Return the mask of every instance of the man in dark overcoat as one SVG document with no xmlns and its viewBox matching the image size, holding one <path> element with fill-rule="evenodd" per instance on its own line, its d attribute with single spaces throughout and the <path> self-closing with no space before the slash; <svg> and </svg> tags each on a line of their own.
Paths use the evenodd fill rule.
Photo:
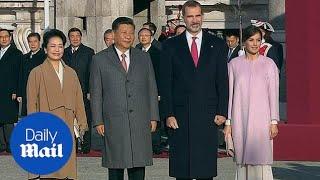
<svg viewBox="0 0 320 180">
<path fill-rule="evenodd" d="M 19 102 L 22 101 L 22 106 L 21 113 L 22 117 L 27 115 L 27 107 L 26 89 L 28 78 L 29 75 L 32 69 L 43 63 L 46 58 L 46 54 L 44 50 L 40 46 L 40 42 L 41 38 L 39 33 L 34 33 L 34 32 L 29 34 L 27 38 L 30 50 L 26 55 L 25 53 L 22 65 L 22 71 L 21 73 L 22 77 L 22 81 L 19 82 L 19 89 L 21 93 L 21 97 L 17 97 Z M 19 98 L 23 98 L 21 100 Z"/>
<path fill-rule="evenodd" d="M 228 99 L 228 85 L 226 45 L 222 40 L 202 30 L 203 13 L 200 3 L 191 0 L 186 2 L 183 6 L 182 11 L 186 27 L 186 31 L 180 35 L 167 40 L 163 45 L 163 49 L 160 62 L 160 84 L 161 100 L 160 102 L 166 118 L 166 124 L 171 129 L 169 133 L 169 175 L 178 179 L 213 179 L 217 174 L 217 127 L 225 122 L 227 113 Z"/>
<path fill-rule="evenodd" d="M 124 169 L 127 169 L 129 180 L 144 180 L 145 176 L 145 166 L 152 166 L 152 151 L 151 132 L 155 131 L 159 119 L 158 108 L 158 98 L 157 87 L 152 63 L 149 54 L 145 53 L 138 49 L 132 47 L 134 39 L 134 25 L 133 20 L 127 17 L 118 17 L 112 24 L 112 29 L 114 32 L 114 44 L 98 53 L 93 57 L 90 74 L 90 90 L 93 125 L 97 130 L 100 135 L 104 136 L 104 145 L 102 161 L 102 166 L 108 168 L 109 176 L 109 180 L 122 180 L 124 175 Z"/>
<path fill-rule="evenodd" d="M 89 127 L 89 131 L 86 131 L 83 137 L 83 142 L 81 148 L 82 153 L 86 154 L 90 152 L 91 146 L 91 129 L 92 129 L 90 105 L 89 98 L 90 100 L 89 87 L 90 66 L 92 59 L 93 54 L 94 56 L 94 50 L 91 48 L 82 44 L 82 33 L 80 29 L 76 28 L 71 28 L 68 32 L 68 37 L 71 44 L 65 49 L 63 57 L 64 62 L 69 66 L 75 70 L 79 79 L 83 95 L 83 99 L 86 111 L 87 121 Z"/>
<path fill-rule="evenodd" d="M 19 88 L 19 83 L 21 80 L 21 65 L 23 58 L 22 52 L 16 48 L 14 44 L 11 44 L 12 38 L 11 33 L 6 29 L 0 29 L 0 82 L 0 152 L 6 151 L 11 153 L 10 146 L 10 138 L 15 122 L 17 122 L 18 108 L 17 100 Z"/>
</svg>

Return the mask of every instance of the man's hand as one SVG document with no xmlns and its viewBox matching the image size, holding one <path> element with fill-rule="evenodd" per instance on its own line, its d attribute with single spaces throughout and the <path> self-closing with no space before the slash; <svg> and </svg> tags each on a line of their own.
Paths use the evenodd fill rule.
<svg viewBox="0 0 320 180">
<path fill-rule="evenodd" d="M 12 100 L 15 100 L 17 98 L 16 94 L 12 94 Z"/>
<path fill-rule="evenodd" d="M 174 129 L 180 128 L 179 127 L 177 121 L 175 117 L 171 116 L 172 117 L 168 117 L 166 121 L 167 128 L 168 127 Z"/>
<path fill-rule="evenodd" d="M 157 127 L 157 121 L 153 120 L 151 120 L 151 132 L 155 132 Z"/>
<path fill-rule="evenodd" d="M 20 104 L 22 101 L 22 97 L 17 97 L 17 100 Z"/>
<path fill-rule="evenodd" d="M 278 132 L 277 124 L 271 124 L 270 129 L 270 139 L 273 139 L 277 136 Z"/>
<path fill-rule="evenodd" d="M 96 129 L 99 135 L 104 136 L 104 125 L 99 125 L 95 127 L 97 128 Z"/>
<path fill-rule="evenodd" d="M 225 123 L 226 119 L 225 117 L 220 115 L 216 115 L 214 121 L 218 126 L 223 125 L 221 124 Z"/>
</svg>

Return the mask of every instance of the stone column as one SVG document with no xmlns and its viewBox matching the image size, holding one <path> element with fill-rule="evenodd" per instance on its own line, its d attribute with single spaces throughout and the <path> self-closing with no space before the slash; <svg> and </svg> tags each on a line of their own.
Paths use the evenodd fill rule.
<svg viewBox="0 0 320 180">
<path fill-rule="evenodd" d="M 96 32 L 96 41 L 95 39 L 96 46 L 96 51 L 100 51 L 106 47 L 103 40 L 103 35 L 104 31 L 111 28 L 112 23 L 117 17 L 122 16 L 127 16 L 132 18 L 133 16 L 133 1 L 131 0 L 95 0 L 95 4 L 96 16 L 95 20 Z"/>
<path fill-rule="evenodd" d="M 155 37 L 157 39 L 161 33 L 161 30 L 162 26 L 166 25 L 165 5 L 165 0 L 154 0 L 156 1 L 152 1 L 150 7 L 151 5 L 151 20 L 157 27 L 157 31 Z"/>
</svg>

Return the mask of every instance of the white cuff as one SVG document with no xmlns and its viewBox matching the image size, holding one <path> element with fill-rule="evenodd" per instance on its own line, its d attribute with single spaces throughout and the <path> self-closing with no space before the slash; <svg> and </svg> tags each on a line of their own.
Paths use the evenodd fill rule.
<svg viewBox="0 0 320 180">
<path fill-rule="evenodd" d="M 273 120 L 272 119 L 271 124 L 277 125 L 278 123 L 278 121 L 277 120 Z"/>
<path fill-rule="evenodd" d="M 231 123 L 231 119 L 227 119 L 225 122 L 225 125 L 229 125 L 230 127 Z"/>
</svg>

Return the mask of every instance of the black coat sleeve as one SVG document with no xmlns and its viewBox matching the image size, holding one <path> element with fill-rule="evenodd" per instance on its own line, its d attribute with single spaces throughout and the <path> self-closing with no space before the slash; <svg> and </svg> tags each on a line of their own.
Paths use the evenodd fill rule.
<svg viewBox="0 0 320 180">
<path fill-rule="evenodd" d="M 167 41 L 162 45 L 162 50 L 160 54 L 159 79 L 159 94 L 161 98 L 160 103 L 160 107 L 161 111 L 160 116 L 161 119 L 166 119 L 167 117 L 174 116 L 173 105 L 172 93 L 173 85 L 173 53 L 171 50 L 170 46 L 172 46 L 169 42 L 171 41 Z"/>
<path fill-rule="evenodd" d="M 217 71 L 216 77 L 217 75 L 216 82 L 216 91 L 218 95 L 218 102 L 217 115 L 221 115 L 222 116 L 227 117 L 228 107 L 228 94 L 229 96 L 228 89 L 229 91 L 228 84 L 228 79 L 227 60 L 227 50 L 221 50 L 218 57 L 217 66 Z M 227 47 L 225 44 L 221 44 L 221 48 L 223 49 L 227 49 Z"/>
</svg>

